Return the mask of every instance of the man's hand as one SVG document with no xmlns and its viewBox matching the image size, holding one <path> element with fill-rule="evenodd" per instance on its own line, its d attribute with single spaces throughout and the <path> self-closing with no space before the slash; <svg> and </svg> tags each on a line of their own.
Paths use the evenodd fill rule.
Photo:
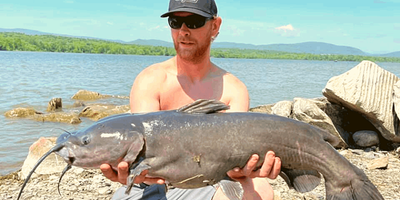
<svg viewBox="0 0 400 200">
<path fill-rule="evenodd" d="M 109 164 L 101 164 L 100 168 L 106 178 L 110 179 L 111 181 L 118 182 L 125 185 L 127 184 L 127 180 L 129 173 L 129 164 L 123 161 L 118 164 L 118 172 L 114 171 Z M 145 177 L 148 172 L 148 170 L 144 170 L 140 175 L 135 177 L 134 183 L 138 184 L 144 182 L 149 185 L 154 184 L 165 184 L 165 179 Z"/>
<path fill-rule="evenodd" d="M 238 168 L 228 171 L 227 175 L 231 178 L 240 182 L 245 180 L 246 178 L 265 177 L 272 179 L 274 179 L 279 175 L 281 168 L 281 161 L 279 157 L 275 157 L 275 153 L 271 151 L 268 151 L 266 155 L 263 163 L 260 169 L 253 171 L 257 167 L 257 163 L 259 159 L 259 155 L 255 154 L 252 155 L 247 163 L 242 169 Z"/>
<path fill-rule="evenodd" d="M 271 179 L 275 179 L 279 175 L 281 167 L 281 162 L 279 157 L 275 157 L 275 152 L 269 151 L 266 155 L 263 164 L 259 170 L 253 171 L 257 166 L 257 163 L 260 157 L 256 154 L 253 154 L 244 168 L 236 168 L 231 170 L 227 173 L 229 177 L 238 181 L 243 181 L 247 178 L 266 177 Z M 100 168 L 104 175 L 106 177 L 112 181 L 116 182 L 120 182 L 122 184 L 127 184 L 127 178 L 129 174 L 129 164 L 126 162 L 120 162 L 118 165 L 118 172 L 114 171 L 109 164 L 101 164 Z M 145 170 L 140 175 L 135 178 L 134 183 L 138 184 L 144 182 L 147 184 L 164 184 L 166 180 L 159 178 L 146 177 L 147 172 L 149 171 Z"/>
</svg>

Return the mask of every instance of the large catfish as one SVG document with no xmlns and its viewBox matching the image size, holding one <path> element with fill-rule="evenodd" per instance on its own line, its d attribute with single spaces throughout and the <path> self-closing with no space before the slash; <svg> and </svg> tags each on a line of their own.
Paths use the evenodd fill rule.
<svg viewBox="0 0 400 200">
<path fill-rule="evenodd" d="M 71 133 L 64 133 L 57 139 L 56 146 L 43 156 L 34 167 L 23 185 L 18 198 L 30 177 L 39 164 L 52 152 L 59 154 L 68 164 L 61 176 L 73 165 L 84 168 L 97 168 L 104 163 L 109 163 L 115 170 L 120 161 L 127 161 L 131 167 L 129 179 L 127 193 L 133 185 L 133 179 L 144 170 L 148 170 L 148 176 L 164 178 L 170 185 L 179 188 L 196 188 L 219 183 L 226 195 L 231 199 L 242 199 L 242 190 L 240 185 L 231 180 L 226 180 L 226 172 L 236 167 L 243 167 L 252 154 L 259 154 L 261 164 L 267 151 L 272 149 L 282 162 L 282 170 L 281 175 L 290 187 L 302 192 L 306 192 L 315 188 L 320 182 L 320 173 L 325 179 L 326 199 L 348 200 L 352 199 L 363 200 L 379 200 L 383 198 L 377 189 L 363 172 L 338 153 L 329 143 L 334 144 L 340 140 L 323 130 L 302 122 L 274 115 L 248 112 L 226 113 L 217 112 L 230 108 L 223 103 L 213 100 L 198 100 L 177 110 L 155 112 L 143 114 L 126 114 L 116 115 L 103 119 L 84 129 Z"/>
</svg>

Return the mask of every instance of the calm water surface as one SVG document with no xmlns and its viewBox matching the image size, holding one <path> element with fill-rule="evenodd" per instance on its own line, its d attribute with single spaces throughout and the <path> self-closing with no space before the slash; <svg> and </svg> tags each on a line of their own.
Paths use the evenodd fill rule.
<svg viewBox="0 0 400 200">
<path fill-rule="evenodd" d="M 55 97 L 63 98 L 63 107 L 70 108 L 74 101 L 70 99 L 77 91 L 83 89 L 119 96 L 129 96 L 129 91 L 134 79 L 141 70 L 152 64 L 166 60 L 171 57 L 149 56 L 118 55 L 75 54 L 59 53 L 19 52 L 0 52 L 0 176 L 20 168 L 27 155 L 29 146 L 40 137 L 57 136 L 63 132 L 60 128 L 71 131 L 90 125 L 92 121 L 82 118 L 83 122 L 79 125 L 45 122 L 44 123 L 21 119 L 8 119 L 3 116 L 6 111 L 19 107 L 31 107 L 38 111 L 45 111 L 49 100 Z M 321 91 L 331 77 L 342 74 L 358 64 L 358 62 L 303 61 L 291 60 L 263 60 L 241 59 L 220 59 L 212 58 L 213 62 L 235 75 L 247 85 L 251 100 L 251 107 L 273 103 L 283 100 L 291 100 L 295 97 L 313 98 L 322 96 Z M 400 63 L 377 63 L 382 67 L 398 76 L 400 75 Z M 103 99 L 104 103 L 129 104 L 128 99 L 120 98 Z"/>
</svg>

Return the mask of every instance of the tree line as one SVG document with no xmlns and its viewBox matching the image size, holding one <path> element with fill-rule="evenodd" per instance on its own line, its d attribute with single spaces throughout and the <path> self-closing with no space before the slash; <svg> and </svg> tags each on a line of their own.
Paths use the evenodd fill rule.
<svg viewBox="0 0 400 200">
<path fill-rule="evenodd" d="M 171 56 L 177 55 L 174 48 L 157 46 L 151 46 L 130 44 L 126 44 L 104 40 L 48 35 L 27 35 L 22 33 L 8 32 L 2 32 L 0 35 L 0 50 L 5 51 L 27 51 L 50 52 L 81 53 L 106 54 L 119 54 L 142 55 Z M 340 61 L 356 61 L 369 60 L 375 62 L 400 62 L 400 58 L 392 57 L 361 56 L 357 55 L 314 54 L 304 53 L 295 53 L 264 50 L 238 49 L 234 48 L 227 49 L 221 48 L 215 48 L 211 50 L 211 56 L 217 58 L 232 58 L 255 59 L 281 59 L 304 60 L 317 60 Z"/>
</svg>

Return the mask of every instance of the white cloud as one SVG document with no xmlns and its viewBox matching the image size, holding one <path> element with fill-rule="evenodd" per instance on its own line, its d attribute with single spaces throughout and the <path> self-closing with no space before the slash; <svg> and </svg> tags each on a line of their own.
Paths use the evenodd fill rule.
<svg viewBox="0 0 400 200">
<path fill-rule="evenodd" d="M 296 28 L 294 28 L 291 24 L 287 24 L 289 25 L 286 25 L 278 27 L 275 28 L 275 33 L 279 34 L 284 37 L 296 37 L 300 36 L 300 30 Z"/>
<path fill-rule="evenodd" d="M 113 25 L 113 23 L 111 22 L 107 22 L 108 25 Z"/>
<path fill-rule="evenodd" d="M 288 31 L 294 31 L 295 30 L 291 24 L 289 24 L 287 25 L 274 28 L 277 30 L 281 30 L 285 32 L 286 33 Z"/>
</svg>

